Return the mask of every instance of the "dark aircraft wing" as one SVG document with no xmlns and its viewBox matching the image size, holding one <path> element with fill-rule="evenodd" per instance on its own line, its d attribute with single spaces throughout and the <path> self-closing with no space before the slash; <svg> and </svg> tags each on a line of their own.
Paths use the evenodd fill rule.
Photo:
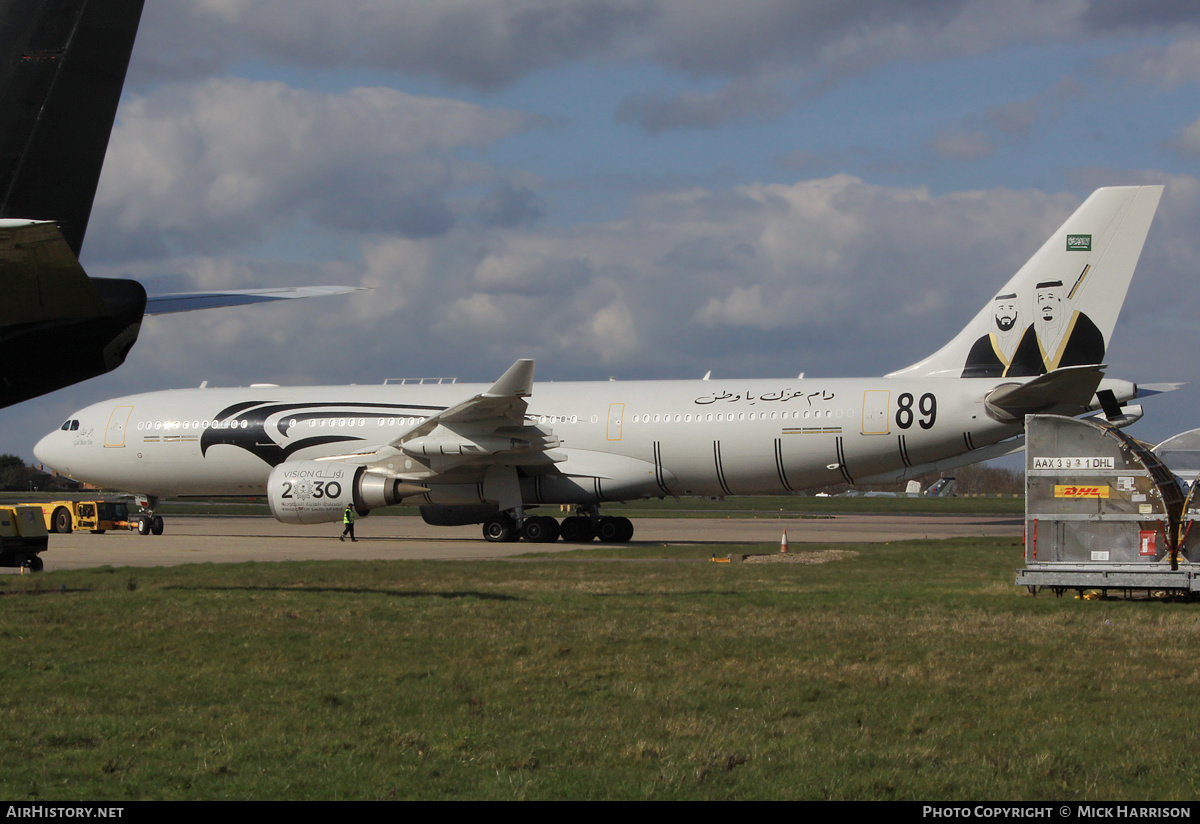
<svg viewBox="0 0 1200 824">
<path fill-rule="evenodd" d="M 56 221 L 71 250 L 79 256 L 142 11 L 144 0 L 0 0 L 0 217 Z"/>
<path fill-rule="evenodd" d="M 121 365 L 137 338 L 143 315 L 354 291 L 343 287 L 243 290 L 163 296 L 149 300 L 143 287 L 134 280 L 89 278 L 78 261 L 145 0 L 0 0 L 0 365 L 0 408 L 103 374 Z"/>
<path fill-rule="evenodd" d="M 0 304 L 0 408 L 108 372 L 121 364 L 137 336 L 146 300 L 144 288 L 134 280 L 88 278 L 78 260 L 143 6 L 143 0 L 0 0 Z"/>
</svg>

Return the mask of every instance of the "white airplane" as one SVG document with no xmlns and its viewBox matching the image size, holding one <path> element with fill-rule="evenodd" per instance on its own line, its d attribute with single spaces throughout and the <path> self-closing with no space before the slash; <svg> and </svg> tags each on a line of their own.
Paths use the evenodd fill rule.
<svg viewBox="0 0 1200 824">
<path fill-rule="evenodd" d="M 1102 188 L 1092 195 L 951 342 L 926 359 L 880 378 L 533 383 L 534 361 L 518 360 L 493 384 L 471 386 L 440 380 L 369 386 L 206 388 L 155 392 L 105 401 L 78 411 L 34 448 L 41 462 L 79 480 L 135 493 L 147 510 L 139 531 L 160 533 L 163 521 L 151 511 L 163 497 L 266 495 L 276 519 L 298 525 L 340 520 L 347 505 L 361 514 L 397 502 L 419 505 L 426 522 L 445 525 L 481 523 L 487 540 L 630 540 L 629 519 L 599 516 L 600 504 L 651 497 L 786 494 L 834 483 L 896 482 L 1021 450 L 1024 415 L 1031 413 L 1081 414 L 1101 409 L 1122 426 L 1140 417 L 1141 408 L 1121 403 L 1174 387 L 1144 387 L 1103 377 L 1102 359 L 1161 195 L 1161 186 Z M 568 505 L 575 513 L 561 520 L 527 513 L 539 505 Z"/>
</svg>

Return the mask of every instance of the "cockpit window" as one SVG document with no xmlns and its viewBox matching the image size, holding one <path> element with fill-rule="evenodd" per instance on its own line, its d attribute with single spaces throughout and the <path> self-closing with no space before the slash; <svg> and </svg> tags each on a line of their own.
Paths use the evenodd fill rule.
<svg viewBox="0 0 1200 824">
<path fill-rule="evenodd" d="M 76 419 L 68 420 L 60 427 L 61 431 L 77 431 L 79 428 L 79 421 Z"/>
</svg>

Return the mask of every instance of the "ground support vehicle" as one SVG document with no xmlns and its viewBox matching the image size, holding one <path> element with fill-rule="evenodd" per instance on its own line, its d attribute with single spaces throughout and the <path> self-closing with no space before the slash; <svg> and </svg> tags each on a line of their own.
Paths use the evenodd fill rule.
<svg viewBox="0 0 1200 824">
<path fill-rule="evenodd" d="M 48 537 L 40 508 L 32 505 L 0 505 L 0 566 L 9 567 L 24 567 L 34 571 L 41 571 L 44 565 L 38 554 L 47 549 Z"/>
<path fill-rule="evenodd" d="M 112 529 L 132 529 L 135 525 L 130 522 L 127 503 L 98 500 L 86 500 L 76 501 L 64 500 L 31 504 L 40 507 L 44 515 L 46 529 L 51 532 L 63 534 L 78 530 L 88 530 L 98 535 Z"/>
</svg>

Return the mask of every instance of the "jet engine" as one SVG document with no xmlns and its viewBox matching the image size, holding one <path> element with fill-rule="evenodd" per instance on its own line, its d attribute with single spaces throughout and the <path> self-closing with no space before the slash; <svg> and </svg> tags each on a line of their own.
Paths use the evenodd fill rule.
<svg viewBox="0 0 1200 824">
<path fill-rule="evenodd" d="M 360 515 L 364 515 L 372 509 L 397 503 L 405 497 L 426 492 L 425 488 L 395 478 L 369 472 L 366 466 L 324 461 L 291 461 L 275 466 L 268 479 L 267 494 L 272 513 L 277 520 L 291 524 L 314 524 L 340 520 L 346 507 L 351 504 Z"/>
</svg>

